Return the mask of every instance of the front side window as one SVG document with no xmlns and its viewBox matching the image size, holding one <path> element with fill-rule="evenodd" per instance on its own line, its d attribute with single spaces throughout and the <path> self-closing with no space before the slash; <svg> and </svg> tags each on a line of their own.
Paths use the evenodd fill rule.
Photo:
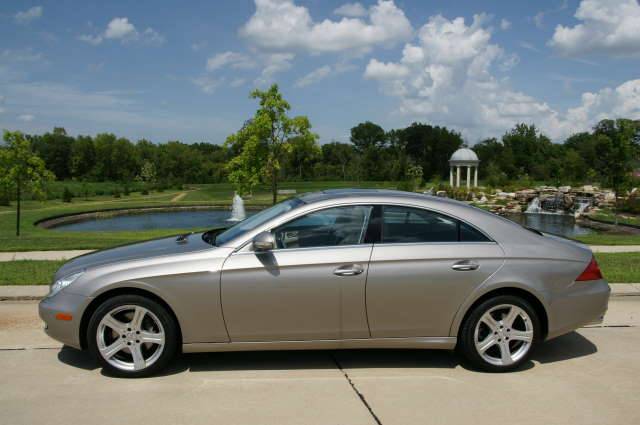
<svg viewBox="0 0 640 425">
<path fill-rule="evenodd" d="M 269 221 L 298 207 L 304 204 L 304 202 L 298 198 L 291 198 L 262 211 L 242 221 L 219 234 L 215 239 L 214 245 L 221 246 L 245 233 L 253 230 Z"/>
<path fill-rule="evenodd" d="M 284 224 L 273 231 L 278 249 L 285 249 L 332 246 L 353 245 L 363 243 L 366 229 L 372 209 L 372 206 L 350 206 L 330 208 L 313 212 Z"/>
<path fill-rule="evenodd" d="M 456 219 L 434 212 L 416 208 L 393 206 L 384 206 L 382 217 L 383 226 L 382 233 L 382 243 L 409 243 L 432 242 L 485 242 L 490 240 L 477 230 L 470 226 Z"/>
</svg>

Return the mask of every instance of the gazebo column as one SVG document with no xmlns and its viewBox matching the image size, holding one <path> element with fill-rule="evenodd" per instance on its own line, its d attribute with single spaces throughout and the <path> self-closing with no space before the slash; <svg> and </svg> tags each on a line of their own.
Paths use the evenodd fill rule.
<svg viewBox="0 0 640 425">
<path fill-rule="evenodd" d="M 459 166 L 457 166 L 456 179 L 456 187 L 460 187 L 460 183 L 461 167 Z"/>
<path fill-rule="evenodd" d="M 450 186 L 453 186 L 454 179 L 453 178 L 453 166 L 450 166 Z"/>
<path fill-rule="evenodd" d="M 475 166 L 474 179 L 474 187 L 478 187 L 478 166 Z"/>
<path fill-rule="evenodd" d="M 467 189 L 470 189 L 470 180 L 471 166 L 467 166 L 466 175 L 467 181 L 466 183 Z"/>
</svg>

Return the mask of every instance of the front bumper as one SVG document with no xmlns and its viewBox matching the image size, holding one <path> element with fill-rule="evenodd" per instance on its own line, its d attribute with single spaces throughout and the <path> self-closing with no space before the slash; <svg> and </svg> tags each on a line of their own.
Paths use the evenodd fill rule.
<svg viewBox="0 0 640 425">
<path fill-rule="evenodd" d="M 606 280 L 602 279 L 594 281 L 575 282 L 561 292 L 553 294 L 553 302 L 550 306 L 549 311 L 549 331 L 547 337 L 549 339 L 565 334 L 583 326 L 602 323 L 608 308 L 608 304 L 611 290 Z"/>
<path fill-rule="evenodd" d="M 45 323 L 45 332 L 54 339 L 75 348 L 81 349 L 80 336 L 80 328 L 83 312 L 91 300 L 91 298 L 75 294 L 67 293 L 63 290 L 51 298 L 45 298 L 39 304 L 39 316 Z M 60 320 L 55 317 L 60 313 L 71 315 L 72 320 Z"/>
</svg>

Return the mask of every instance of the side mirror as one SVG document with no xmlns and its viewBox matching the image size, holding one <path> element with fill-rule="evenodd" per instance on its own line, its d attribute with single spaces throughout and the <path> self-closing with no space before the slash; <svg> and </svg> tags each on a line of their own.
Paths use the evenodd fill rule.
<svg viewBox="0 0 640 425">
<path fill-rule="evenodd" d="M 275 248 L 276 245 L 274 236 L 269 232 L 262 232 L 255 236 L 252 243 L 254 251 L 258 252 L 262 252 L 269 251 Z"/>
</svg>

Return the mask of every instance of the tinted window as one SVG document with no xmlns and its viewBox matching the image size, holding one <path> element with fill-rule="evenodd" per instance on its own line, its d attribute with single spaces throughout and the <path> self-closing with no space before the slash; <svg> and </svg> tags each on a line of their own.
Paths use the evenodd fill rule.
<svg viewBox="0 0 640 425">
<path fill-rule="evenodd" d="M 349 245 L 359 244 L 363 242 L 366 228 L 372 208 L 371 206 L 352 206 L 331 208 L 311 213 L 287 223 L 274 230 L 277 247 L 281 249 Z"/>
<path fill-rule="evenodd" d="M 454 242 L 458 241 L 458 225 L 457 220 L 432 212 L 424 210 L 412 208 L 389 206 L 383 207 L 383 222 L 382 243 L 391 243 L 426 242 Z"/>
<path fill-rule="evenodd" d="M 383 218 L 382 243 L 441 242 L 486 242 L 490 240 L 477 230 L 469 225 L 458 220 L 438 213 L 420 209 L 405 207 L 383 206 Z"/>
</svg>

